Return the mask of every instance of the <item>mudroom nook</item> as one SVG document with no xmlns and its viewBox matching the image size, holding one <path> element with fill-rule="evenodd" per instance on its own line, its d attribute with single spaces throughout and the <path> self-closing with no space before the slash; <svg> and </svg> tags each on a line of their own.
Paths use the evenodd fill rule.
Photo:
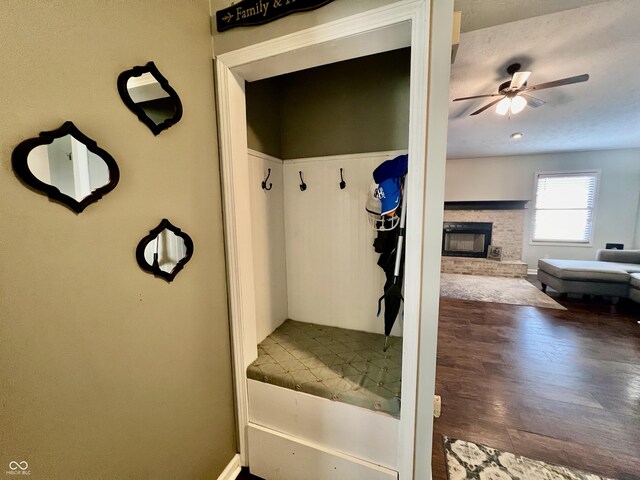
<svg viewBox="0 0 640 480">
<path fill-rule="evenodd" d="M 246 84 L 247 112 L 247 133 L 252 236 L 254 241 L 253 260 L 257 351 L 259 356 L 246 368 L 250 421 L 284 432 L 361 459 L 391 472 L 397 470 L 396 453 L 401 402 L 402 353 L 402 306 L 394 316 L 394 324 L 385 345 L 384 300 L 378 317 L 378 299 L 384 294 L 385 273 L 378 265 L 379 255 L 373 247 L 378 232 L 370 226 L 366 206 L 373 180 L 372 172 L 384 162 L 406 154 L 408 144 L 410 53 L 409 47 L 318 67 Z M 317 416 L 318 423 L 334 422 L 337 435 L 328 435 L 320 423 L 304 430 L 294 427 L 290 419 L 298 415 L 313 417 L 319 403 L 325 405 L 326 416 Z M 344 404 L 334 412 L 336 402 Z"/>
<path fill-rule="evenodd" d="M 444 173 L 444 134 L 432 140 L 433 162 L 425 161 L 427 78 L 426 10 L 423 2 L 401 2 L 333 23 L 339 36 L 322 43 L 322 33 L 294 33 L 307 43 L 302 49 L 280 50 L 288 42 L 280 39 L 217 56 L 216 65 L 227 244 L 241 462 L 263 478 L 301 478 L 312 463 L 316 478 L 398 479 L 429 471 L 429 461 L 414 451 L 418 441 L 430 448 L 431 439 L 416 433 L 417 422 L 432 424 L 431 411 L 422 418 L 416 407 L 419 396 L 431 405 L 434 391 L 428 387 L 435 351 L 435 323 L 420 327 L 420 318 L 429 310 L 429 318 L 436 320 L 438 290 L 423 292 L 421 285 L 429 262 L 429 285 L 438 285 L 440 236 L 423 230 L 423 218 L 442 223 L 442 181 Z M 378 192 L 385 180 L 373 182 L 375 169 L 385 162 L 405 157 L 405 171 L 395 175 L 395 205 L 387 211 L 388 198 Z M 397 259 L 387 271 L 377 265 L 381 254 L 372 245 L 386 225 L 398 233 Z M 446 47 L 436 60 L 449 70 L 450 28 L 439 32 Z M 368 198 L 379 198 L 381 222 L 371 221 Z M 424 367 L 425 391 L 418 393 L 417 370 Z M 446 116 L 446 94 L 433 103 L 442 107 Z M 396 312 L 391 323 L 385 321 L 385 311 Z M 424 365 L 420 360 L 418 343 L 423 343 Z M 434 183 L 425 198 L 429 177 Z M 428 237 L 432 249 L 423 248 Z M 424 175 L 432 167 L 432 177 Z"/>
</svg>

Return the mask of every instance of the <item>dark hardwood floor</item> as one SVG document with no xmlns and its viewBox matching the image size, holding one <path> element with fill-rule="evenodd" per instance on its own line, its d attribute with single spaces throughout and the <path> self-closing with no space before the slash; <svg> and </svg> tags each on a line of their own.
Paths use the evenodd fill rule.
<svg viewBox="0 0 640 480">
<path fill-rule="evenodd" d="M 569 298 L 556 298 L 568 311 L 488 303 L 442 299 L 440 309 L 436 392 L 442 396 L 442 416 L 434 422 L 433 479 L 447 479 L 442 435 L 475 442 L 552 463 L 561 464 L 623 480 L 640 478 L 640 324 L 640 305 L 622 301 L 616 309 L 603 301 Z"/>
</svg>

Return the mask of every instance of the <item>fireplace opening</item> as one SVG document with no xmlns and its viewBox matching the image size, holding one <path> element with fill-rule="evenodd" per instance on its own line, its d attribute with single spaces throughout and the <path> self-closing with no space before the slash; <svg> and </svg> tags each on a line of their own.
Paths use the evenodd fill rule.
<svg viewBox="0 0 640 480">
<path fill-rule="evenodd" d="M 492 223 L 488 222 L 444 222 L 443 229 L 443 235 L 442 256 L 448 256 L 465 257 L 486 258 L 489 245 L 491 245 Z"/>
</svg>

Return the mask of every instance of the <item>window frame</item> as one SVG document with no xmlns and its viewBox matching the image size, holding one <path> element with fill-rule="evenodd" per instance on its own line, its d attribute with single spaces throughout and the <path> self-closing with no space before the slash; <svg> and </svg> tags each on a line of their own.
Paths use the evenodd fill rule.
<svg viewBox="0 0 640 480">
<path fill-rule="evenodd" d="M 534 174 L 533 197 L 533 208 L 531 212 L 530 227 L 529 244 L 533 246 L 558 246 L 581 247 L 593 247 L 594 242 L 596 219 L 596 213 L 598 204 L 601 173 L 601 169 L 582 169 L 580 170 L 542 171 L 538 171 Z M 581 175 L 595 175 L 595 185 L 594 198 L 591 219 L 591 230 L 588 242 L 582 242 L 555 240 L 534 240 L 535 230 L 535 222 L 538 199 L 537 194 L 539 179 L 541 175 L 572 176 Z"/>
</svg>

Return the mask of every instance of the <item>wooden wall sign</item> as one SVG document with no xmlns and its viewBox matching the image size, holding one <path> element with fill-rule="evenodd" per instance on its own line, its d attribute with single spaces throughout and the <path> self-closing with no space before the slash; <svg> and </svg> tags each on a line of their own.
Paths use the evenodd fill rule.
<svg viewBox="0 0 640 480">
<path fill-rule="evenodd" d="M 312 10 L 324 6 L 334 0 L 244 0 L 227 8 L 216 12 L 217 27 L 217 31 L 221 32 L 235 27 L 244 26 L 252 26 L 265 24 L 293 13 Z"/>
</svg>

